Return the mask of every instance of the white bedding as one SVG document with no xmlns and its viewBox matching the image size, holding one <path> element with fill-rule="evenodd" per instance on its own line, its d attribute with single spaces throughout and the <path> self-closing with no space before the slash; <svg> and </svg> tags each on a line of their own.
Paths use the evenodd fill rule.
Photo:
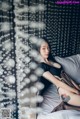
<svg viewBox="0 0 80 119">
<path fill-rule="evenodd" d="M 62 111 L 52 112 L 54 113 L 43 114 L 39 114 L 37 117 L 37 119 L 80 119 L 80 111 L 72 110 L 60 110 Z"/>
</svg>

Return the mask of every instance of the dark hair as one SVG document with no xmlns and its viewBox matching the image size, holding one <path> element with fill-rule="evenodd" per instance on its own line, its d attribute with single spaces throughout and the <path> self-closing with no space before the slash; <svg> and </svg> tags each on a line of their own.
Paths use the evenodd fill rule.
<svg viewBox="0 0 80 119">
<path fill-rule="evenodd" d="M 41 38 L 43 39 L 42 42 L 45 42 L 49 45 L 50 51 L 48 59 L 54 61 L 55 61 L 55 59 L 52 55 L 51 52 L 51 48 L 50 44 L 46 38 Z M 41 44 L 40 46 L 39 44 L 38 51 L 40 51 Z"/>
</svg>

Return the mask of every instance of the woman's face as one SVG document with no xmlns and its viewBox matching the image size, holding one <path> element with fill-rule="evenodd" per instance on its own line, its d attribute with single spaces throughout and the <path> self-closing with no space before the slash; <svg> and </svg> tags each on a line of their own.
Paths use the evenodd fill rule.
<svg viewBox="0 0 80 119">
<path fill-rule="evenodd" d="M 44 41 L 41 45 L 40 48 L 40 54 L 42 58 L 47 59 L 49 57 L 50 49 L 48 43 Z"/>
</svg>

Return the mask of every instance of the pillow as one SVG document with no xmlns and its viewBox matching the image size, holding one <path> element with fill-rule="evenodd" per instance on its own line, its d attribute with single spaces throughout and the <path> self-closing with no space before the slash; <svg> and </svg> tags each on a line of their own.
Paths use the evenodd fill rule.
<svg viewBox="0 0 80 119">
<path fill-rule="evenodd" d="M 75 55 L 63 58 L 56 56 L 55 55 L 55 60 L 62 65 L 62 66 L 64 70 L 76 83 L 80 84 L 80 54 L 76 54 L 78 55 Z"/>
</svg>

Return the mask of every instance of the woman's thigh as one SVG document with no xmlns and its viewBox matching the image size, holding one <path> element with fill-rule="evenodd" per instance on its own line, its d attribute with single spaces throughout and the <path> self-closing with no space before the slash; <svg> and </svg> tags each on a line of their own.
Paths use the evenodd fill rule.
<svg viewBox="0 0 80 119">
<path fill-rule="evenodd" d="M 66 90 L 62 88 L 60 88 L 59 91 L 60 96 L 61 96 L 64 101 L 65 102 L 72 105 L 76 106 L 80 106 L 80 95 L 75 94 Z"/>
</svg>

